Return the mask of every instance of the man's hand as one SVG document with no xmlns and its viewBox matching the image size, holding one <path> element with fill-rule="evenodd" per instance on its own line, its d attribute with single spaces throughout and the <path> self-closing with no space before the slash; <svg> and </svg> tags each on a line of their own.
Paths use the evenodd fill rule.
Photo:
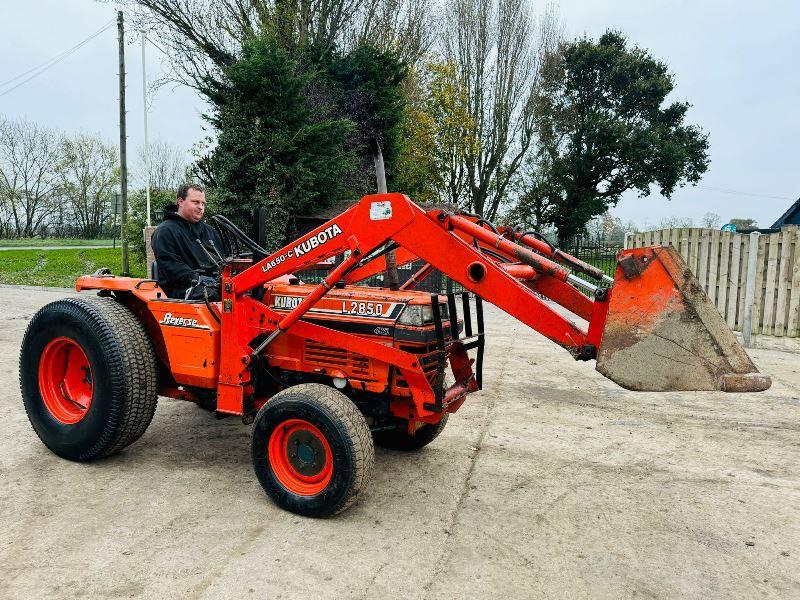
<svg viewBox="0 0 800 600">
<path fill-rule="evenodd" d="M 187 300 L 199 300 L 204 299 L 206 294 L 211 301 L 219 301 L 221 297 L 220 283 L 218 279 L 213 277 L 198 274 L 192 282 L 192 286 L 187 290 L 186 297 Z"/>
<path fill-rule="evenodd" d="M 193 284 L 196 285 L 209 287 L 212 287 L 218 285 L 218 282 L 216 278 L 204 275 L 200 275 L 197 282 Z"/>
</svg>

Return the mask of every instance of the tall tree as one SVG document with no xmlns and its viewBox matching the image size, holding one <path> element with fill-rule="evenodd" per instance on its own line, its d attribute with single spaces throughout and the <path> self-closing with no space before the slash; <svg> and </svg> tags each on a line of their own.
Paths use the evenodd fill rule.
<svg viewBox="0 0 800 600">
<path fill-rule="evenodd" d="M 347 51 L 363 45 L 394 52 L 405 62 L 416 62 L 425 54 L 433 40 L 433 13 L 430 0 L 302 0 L 290 2 L 283 0 L 118 0 L 130 9 L 136 26 L 151 32 L 167 50 L 172 63 L 171 78 L 197 89 L 203 88 L 207 78 L 224 78 L 224 70 L 242 56 L 243 42 L 263 34 L 271 34 L 295 59 L 308 45 L 330 49 L 337 47 Z"/>
<path fill-rule="evenodd" d="M 60 135 L 54 131 L 22 120 L 11 121 L 0 117 L 0 201 L 6 208 L 15 235 L 21 237 L 31 237 L 37 234 L 45 220 L 56 210 L 60 180 L 58 168 L 60 157 Z"/>
<path fill-rule="evenodd" d="M 445 9 L 449 17 L 442 33 L 442 46 L 445 60 L 455 65 L 454 85 L 464 87 L 468 114 L 473 128 L 471 136 L 477 143 L 467 146 L 463 163 L 466 178 L 468 197 L 463 206 L 489 219 L 495 218 L 502 203 L 506 199 L 524 158 L 534 139 L 533 103 L 539 87 L 541 59 L 559 40 L 561 29 L 556 13 L 549 8 L 537 25 L 527 0 L 446 0 Z"/>
<path fill-rule="evenodd" d="M 624 35 L 610 30 L 596 41 L 586 38 L 563 44 L 546 55 L 541 82 L 534 96 L 534 121 L 539 142 L 535 160 L 540 179 L 529 186 L 530 198 L 542 198 L 552 209 L 552 221 L 558 230 L 561 243 L 581 232 L 588 221 L 616 204 L 627 190 L 635 190 L 643 197 L 649 195 L 653 184 L 657 184 L 662 194 L 669 198 L 677 187 L 698 182 L 708 166 L 708 137 L 698 127 L 683 123 L 690 105 L 683 101 L 665 105 L 665 98 L 674 90 L 674 80 L 665 63 L 654 58 L 645 50 L 629 45 Z"/>
<path fill-rule="evenodd" d="M 401 86 L 407 74 L 406 64 L 395 54 L 363 45 L 345 53 L 334 51 L 325 53 L 322 57 L 315 58 L 312 64 L 316 64 L 316 80 L 328 86 L 328 93 L 312 101 L 313 94 L 306 94 L 313 113 L 352 121 L 355 125 L 347 136 L 345 147 L 353 152 L 359 163 L 356 168 L 350 171 L 345 182 L 354 201 L 363 194 L 375 192 L 375 168 L 369 144 L 374 139 L 381 145 L 389 186 L 393 187 L 396 160 L 401 149 L 400 138 L 405 100 L 402 93 Z M 320 100 L 324 101 L 327 95 L 327 106 L 322 108 Z"/>
<path fill-rule="evenodd" d="M 721 222 L 721 218 L 718 214 L 711 212 L 707 212 L 703 215 L 702 222 L 702 226 L 706 228 L 711 228 L 715 229 L 720 227 Z"/>
<path fill-rule="evenodd" d="M 188 165 L 184 152 L 175 145 L 163 140 L 156 140 L 149 143 L 149 158 L 145 160 L 144 145 L 139 148 L 137 154 L 137 163 L 135 171 L 137 184 L 143 188 L 149 182 L 151 190 L 167 190 L 176 191 L 177 187 L 186 178 Z M 148 174 L 148 166 L 149 162 L 149 177 Z"/>
<path fill-rule="evenodd" d="M 209 160 L 210 169 L 219 188 L 220 204 L 224 211 L 242 226 L 249 229 L 253 207 L 265 205 L 271 210 L 267 244 L 273 248 L 280 247 L 293 216 L 306 213 L 315 206 L 323 207 L 345 198 L 344 174 L 352 167 L 354 156 L 344 148 L 345 139 L 354 127 L 350 120 L 311 114 L 306 96 L 315 76 L 305 72 L 273 36 L 265 35 L 246 41 L 242 58 L 226 69 L 225 80 L 209 80 L 203 90 L 214 107 L 209 119 L 218 133 L 218 143 Z"/>
<path fill-rule="evenodd" d="M 475 123 L 469 112 L 467 101 L 467 91 L 463 81 L 457 77 L 455 63 L 429 63 L 423 69 L 416 71 L 407 83 L 406 96 L 408 100 L 405 110 L 401 140 L 403 146 L 398 165 L 397 189 L 409 194 L 417 201 L 430 202 L 463 203 L 467 184 L 466 157 L 468 152 L 478 152 L 480 143 L 474 137 Z"/>
<path fill-rule="evenodd" d="M 61 195 L 69 209 L 75 225 L 79 228 L 81 237 L 88 239 L 96 238 L 111 215 L 111 198 L 120 180 L 117 146 L 106 143 L 97 136 L 79 134 L 74 137 L 66 137 L 62 142 L 59 170 L 61 181 Z"/>
<path fill-rule="evenodd" d="M 382 145 L 389 181 L 393 177 L 404 100 L 399 88 L 406 75 L 404 56 L 415 56 L 427 46 L 424 38 L 411 43 L 409 36 L 425 36 L 429 0 L 304 0 L 299 3 L 267 0 L 130 0 L 141 25 L 157 30 L 174 59 L 175 77 L 199 90 L 213 105 L 209 119 L 215 129 L 216 139 L 196 150 L 200 156 L 191 173 L 219 190 L 221 206 L 245 224 L 251 207 L 268 204 L 275 227 L 273 243 L 298 211 L 314 211 L 348 197 L 352 199 L 375 190 L 374 168 L 368 144 L 374 138 Z"/>
</svg>

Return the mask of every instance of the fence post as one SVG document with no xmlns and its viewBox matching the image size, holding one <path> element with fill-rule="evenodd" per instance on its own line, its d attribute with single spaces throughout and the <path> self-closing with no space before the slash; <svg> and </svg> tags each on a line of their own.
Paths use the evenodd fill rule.
<svg viewBox="0 0 800 600">
<path fill-rule="evenodd" d="M 152 278 L 152 266 L 155 259 L 154 253 L 153 253 L 151 241 L 152 235 L 156 228 L 155 226 L 146 226 L 143 231 L 145 245 L 146 265 L 146 278 Z"/>
<path fill-rule="evenodd" d="M 754 305 L 756 279 L 756 270 L 758 254 L 759 240 L 760 232 L 752 232 L 750 235 L 748 261 L 747 273 L 746 277 L 745 300 L 743 320 L 743 345 L 747 348 L 751 347 L 752 320 Z"/>
</svg>

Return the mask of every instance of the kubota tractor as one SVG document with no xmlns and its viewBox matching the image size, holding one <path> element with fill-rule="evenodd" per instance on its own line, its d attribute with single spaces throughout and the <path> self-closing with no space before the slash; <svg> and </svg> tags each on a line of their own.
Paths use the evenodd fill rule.
<svg viewBox="0 0 800 600">
<path fill-rule="evenodd" d="M 770 386 L 769 378 L 759 374 L 673 247 L 654 247 L 622 251 L 613 281 L 595 268 L 553 247 L 534 233 L 495 225 L 474 216 L 438 208 L 425 211 L 400 193 L 367 196 L 340 215 L 274 253 L 269 253 L 221 216 L 213 220 L 226 242 L 226 251 L 205 249 L 220 271 L 221 302 L 177 300 L 165 297 L 155 281 L 115 276 L 101 272 L 79 278 L 76 290 L 97 290 L 97 296 L 84 295 L 52 302 L 34 315 L 21 345 L 21 391 L 30 421 L 44 444 L 61 457 L 86 462 L 118 452 L 141 437 L 154 415 L 158 396 L 192 401 L 221 415 L 238 415 L 253 424 L 251 448 L 254 469 L 265 491 L 279 506 L 302 515 L 323 516 L 345 510 L 368 485 L 373 467 L 373 443 L 399 450 L 417 450 L 436 438 L 470 393 L 480 390 L 484 343 L 482 302 L 487 300 L 563 347 L 579 360 L 597 360 L 597 370 L 624 387 L 636 390 L 703 390 L 760 391 Z M 425 264 L 398 290 L 354 285 L 385 270 L 389 251 L 400 266 L 421 259 Z M 436 268 L 468 291 L 447 295 L 423 293 L 413 288 Z M 320 283 L 305 283 L 297 274 L 338 256 Z M 595 287 L 578 274 L 606 282 Z"/>
</svg>

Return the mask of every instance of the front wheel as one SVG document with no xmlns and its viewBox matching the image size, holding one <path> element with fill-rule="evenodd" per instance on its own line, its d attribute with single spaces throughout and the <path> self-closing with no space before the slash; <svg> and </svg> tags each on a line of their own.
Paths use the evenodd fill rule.
<svg viewBox="0 0 800 600">
<path fill-rule="evenodd" d="M 429 444 L 438 437 L 445 427 L 449 417 L 449 413 L 445 413 L 437 424 L 426 424 L 421 426 L 412 434 L 408 433 L 406 423 L 402 422 L 396 429 L 392 429 L 376 431 L 373 435 L 375 444 L 387 449 L 403 451 L 416 451 L 421 449 Z"/>
<path fill-rule="evenodd" d="M 352 401 L 339 391 L 321 384 L 302 384 L 283 390 L 270 399 L 257 414 L 254 424 L 251 445 L 252 460 L 255 472 L 266 493 L 282 508 L 303 516 L 322 517 L 339 513 L 351 505 L 366 488 L 372 475 L 374 460 L 374 449 L 369 428 L 364 418 Z"/>
</svg>

